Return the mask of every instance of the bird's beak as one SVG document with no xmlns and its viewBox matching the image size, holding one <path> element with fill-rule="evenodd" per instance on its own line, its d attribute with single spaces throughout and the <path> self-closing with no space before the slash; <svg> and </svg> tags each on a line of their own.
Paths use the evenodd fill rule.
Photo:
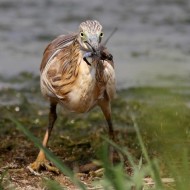
<svg viewBox="0 0 190 190">
<path fill-rule="evenodd" d="M 94 53 L 95 52 L 98 50 L 99 46 L 99 40 L 97 36 L 98 35 L 94 35 L 90 37 L 89 36 L 88 42 L 88 44 Z"/>
</svg>

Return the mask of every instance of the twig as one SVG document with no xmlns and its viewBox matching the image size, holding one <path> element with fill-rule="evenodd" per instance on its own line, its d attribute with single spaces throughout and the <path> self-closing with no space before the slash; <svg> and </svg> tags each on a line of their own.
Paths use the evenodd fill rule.
<svg viewBox="0 0 190 190">
<path fill-rule="evenodd" d="M 144 178 L 145 185 L 154 185 L 155 183 L 152 178 Z M 161 181 L 164 183 L 174 183 L 175 182 L 173 178 L 161 178 Z"/>
<path fill-rule="evenodd" d="M 27 166 L 27 168 L 30 172 L 36 176 L 41 176 L 41 174 L 35 171 L 29 166 Z"/>
</svg>

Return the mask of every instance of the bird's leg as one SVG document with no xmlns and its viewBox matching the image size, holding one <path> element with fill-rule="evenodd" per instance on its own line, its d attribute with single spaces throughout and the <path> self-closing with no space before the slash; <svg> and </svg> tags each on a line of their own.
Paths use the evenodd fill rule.
<svg viewBox="0 0 190 190">
<path fill-rule="evenodd" d="M 58 173 L 59 173 L 58 169 L 52 166 L 51 164 L 46 158 L 44 151 L 41 149 L 35 161 L 36 162 L 31 163 L 29 166 L 30 169 L 38 171 L 41 167 L 43 167 L 50 171 L 52 171 Z M 49 121 L 48 128 L 46 130 L 45 137 L 44 135 L 43 143 L 42 143 L 44 147 L 47 147 L 47 144 L 52 130 L 57 117 L 56 111 L 56 107 L 57 103 L 52 103 L 50 104 Z"/>
<path fill-rule="evenodd" d="M 108 125 L 109 138 L 114 141 L 115 141 L 115 137 L 113 127 L 111 116 L 111 109 L 110 102 L 107 100 L 105 99 L 101 101 L 100 102 L 99 104 L 104 115 Z"/>
<path fill-rule="evenodd" d="M 115 136 L 114 132 L 113 127 L 111 116 L 111 108 L 110 103 L 108 99 L 104 99 L 100 101 L 99 104 L 104 115 L 108 125 L 108 130 L 109 130 L 108 132 L 110 140 L 115 141 Z M 112 148 L 110 145 L 109 152 L 109 157 L 111 162 L 113 163 L 113 155 L 114 153 Z"/>
</svg>

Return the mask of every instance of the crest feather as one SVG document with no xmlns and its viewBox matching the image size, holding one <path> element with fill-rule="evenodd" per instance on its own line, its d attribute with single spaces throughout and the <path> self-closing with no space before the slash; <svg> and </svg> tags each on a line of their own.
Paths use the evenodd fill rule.
<svg viewBox="0 0 190 190">
<path fill-rule="evenodd" d="M 99 32 L 101 32 L 102 28 L 102 26 L 98 21 L 94 20 L 88 20 L 86 21 L 81 23 L 79 27 L 80 30 L 85 31 L 89 33 L 94 33 L 92 34 Z"/>
</svg>

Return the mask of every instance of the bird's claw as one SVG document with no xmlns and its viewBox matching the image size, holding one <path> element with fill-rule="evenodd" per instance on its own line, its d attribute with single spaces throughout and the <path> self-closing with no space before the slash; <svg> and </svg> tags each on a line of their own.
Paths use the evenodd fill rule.
<svg viewBox="0 0 190 190">
<path fill-rule="evenodd" d="M 29 165 L 27 168 L 29 169 L 29 171 L 35 175 L 41 175 L 37 172 L 42 168 L 44 168 L 48 171 L 58 174 L 60 173 L 58 169 L 56 167 L 52 166 L 52 165 L 48 160 L 44 159 L 44 160 L 37 161 L 39 160 L 37 160 Z"/>
</svg>

